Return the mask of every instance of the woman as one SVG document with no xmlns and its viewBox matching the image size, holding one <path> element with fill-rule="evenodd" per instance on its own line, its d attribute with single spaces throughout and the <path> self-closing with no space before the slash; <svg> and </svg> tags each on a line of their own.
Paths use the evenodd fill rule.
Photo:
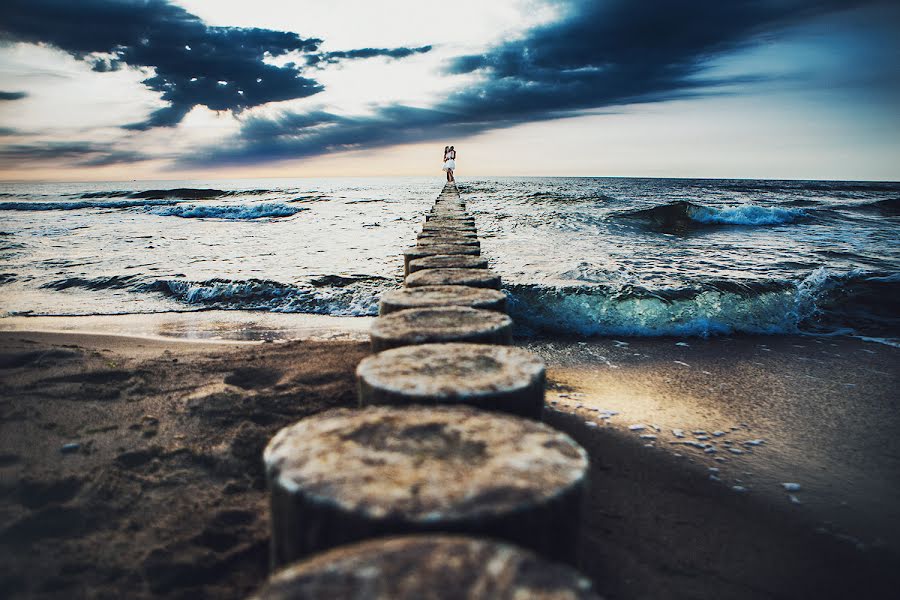
<svg viewBox="0 0 900 600">
<path fill-rule="evenodd" d="M 445 147 L 443 169 L 447 174 L 447 182 L 455 182 L 453 171 L 455 168 L 455 161 L 456 153 L 453 146 Z"/>
</svg>

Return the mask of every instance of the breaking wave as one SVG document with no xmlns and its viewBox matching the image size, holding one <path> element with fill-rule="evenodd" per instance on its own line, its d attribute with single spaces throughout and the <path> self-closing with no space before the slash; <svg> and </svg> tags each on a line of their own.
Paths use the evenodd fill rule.
<svg viewBox="0 0 900 600">
<path fill-rule="evenodd" d="M 840 209 L 861 212 L 875 213 L 887 216 L 900 216 L 900 197 L 854 204 L 842 205 L 835 207 Z"/>
<path fill-rule="evenodd" d="M 203 218 L 233 220 L 249 220 L 267 218 L 277 218 L 288 217 L 307 209 L 303 207 L 295 206 L 277 202 L 269 202 L 246 205 L 220 205 L 216 206 L 198 205 L 176 205 L 162 209 L 152 210 L 153 213 L 162 216 L 175 216 L 183 218 Z"/>
<path fill-rule="evenodd" d="M 61 291 L 71 288 L 92 290 L 113 289 L 139 293 L 157 293 L 194 308 L 234 310 L 257 310 L 319 314 L 338 316 L 375 316 L 378 311 L 378 299 L 383 292 L 396 286 L 396 282 L 381 277 L 325 275 L 294 284 L 262 279 L 247 279 L 243 280 L 217 279 L 197 281 L 175 278 L 147 281 L 135 276 L 112 276 L 92 278 L 68 278 L 47 283 L 42 288 Z"/>
<path fill-rule="evenodd" d="M 69 200 L 44 201 L 45 194 L 33 194 L 27 195 L 31 200 L 0 202 L 0 210 L 39 211 L 95 209 L 120 209 L 144 207 L 177 205 L 182 202 L 236 197 L 259 196 L 274 193 L 278 190 L 262 189 L 238 190 L 227 191 L 216 189 L 182 188 L 156 189 L 138 191 L 119 190 L 105 191 L 96 191 L 73 194 L 62 194 L 74 199 Z M 322 194 L 312 193 L 305 196 L 301 196 L 289 202 L 309 201 L 323 198 Z M 0 197 L 23 197 L 20 195 L 2 193 Z"/>
<path fill-rule="evenodd" d="M 620 213 L 617 217 L 644 222 L 652 229 L 664 232 L 680 232 L 712 225 L 757 226 L 788 224 L 802 219 L 808 216 L 804 210 L 798 208 L 774 207 L 767 207 L 756 205 L 743 205 L 727 207 L 708 207 L 685 201 L 678 201 L 647 209 Z"/>
<path fill-rule="evenodd" d="M 761 333 L 765 334 L 851 332 L 874 335 L 896 332 L 900 326 L 900 307 L 893 301 L 900 293 L 900 274 L 881 275 L 861 272 L 837 275 L 820 268 L 798 282 L 771 282 L 747 285 L 714 282 L 692 289 L 657 291 L 631 287 L 615 288 L 604 286 L 540 286 L 520 285 L 506 286 L 510 297 L 510 312 L 517 322 L 535 332 L 575 335 L 700 336 L 736 333 Z"/>
</svg>

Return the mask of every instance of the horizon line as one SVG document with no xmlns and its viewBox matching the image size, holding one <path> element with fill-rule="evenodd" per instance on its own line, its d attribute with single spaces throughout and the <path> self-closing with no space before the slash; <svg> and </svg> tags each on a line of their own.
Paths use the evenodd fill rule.
<svg viewBox="0 0 900 600">
<path fill-rule="evenodd" d="M 744 176 L 738 177 L 682 176 L 611 175 L 477 175 L 473 179 L 507 178 L 526 179 L 573 179 L 636 179 L 659 180 L 732 181 L 811 182 L 900 184 L 900 179 L 853 179 L 831 178 L 777 178 Z M 274 180 L 333 179 L 420 178 L 434 178 L 439 181 L 442 175 L 386 175 L 333 175 L 311 176 L 268 176 L 228 178 L 224 177 L 193 177 L 171 178 L 133 179 L 0 179 L 0 184 L 25 184 L 54 183 L 58 184 L 95 183 L 124 183 L 178 181 L 243 181 Z M 461 183 L 465 183 L 464 177 Z"/>
</svg>

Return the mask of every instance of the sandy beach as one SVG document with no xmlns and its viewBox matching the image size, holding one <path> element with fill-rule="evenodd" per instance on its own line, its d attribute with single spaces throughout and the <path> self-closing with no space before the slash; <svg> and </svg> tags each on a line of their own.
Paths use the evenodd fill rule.
<svg viewBox="0 0 900 600">
<path fill-rule="evenodd" d="M 593 484 L 584 554 L 589 570 L 606 596 L 617 598 L 816 598 L 885 597 L 899 584 L 896 567 L 900 553 L 900 443 L 897 439 L 898 348 L 851 339 L 794 336 L 746 336 L 683 340 L 672 338 L 528 343 L 549 362 L 548 404 L 555 407 L 544 419 L 576 437 L 591 452 Z M 784 483 L 798 484 L 795 491 L 785 490 Z"/>
<path fill-rule="evenodd" d="M 830 600 L 900 598 L 900 70 L 900 3 L 803 0 L 726 2 L 503 0 L 492 2 L 242 2 L 234 0 L 10 0 L 0 10 L 0 600 L 281 600 L 298 597 L 320 600 Z"/>
<path fill-rule="evenodd" d="M 0 464 L 2 468 L 2 530 L 0 538 L 1 587 L 12 597 L 81 598 L 207 597 L 242 598 L 266 579 L 268 561 L 266 499 L 260 456 L 265 443 L 280 427 L 322 409 L 353 404 L 352 372 L 368 348 L 361 342 L 206 343 L 87 334 L 3 333 Z"/>
<path fill-rule="evenodd" d="M 545 357 L 549 367 L 547 421 L 575 436 L 592 454 L 591 492 L 584 532 L 582 568 L 607 598 L 833 598 L 873 594 L 897 584 L 897 441 L 890 434 L 896 430 L 897 349 L 849 339 L 742 337 L 690 341 L 688 347 L 673 339 L 530 341 L 522 343 Z M 1 333 L 0 476 L 2 476 L 2 586 L 13 598 L 242 598 L 264 581 L 267 573 L 267 512 L 259 455 L 268 438 L 286 423 L 334 406 L 354 405 L 353 371 L 368 345 L 358 341 L 313 340 L 263 343 L 128 337 L 122 335 L 9 331 Z M 693 431 L 728 431 L 716 439 L 717 453 L 675 443 L 696 437 Z M 795 505 L 779 483 L 790 480 L 801 485 Z M 675 438 L 671 429 L 683 429 L 690 438 Z M 743 453 L 726 451 L 725 439 Z"/>
</svg>

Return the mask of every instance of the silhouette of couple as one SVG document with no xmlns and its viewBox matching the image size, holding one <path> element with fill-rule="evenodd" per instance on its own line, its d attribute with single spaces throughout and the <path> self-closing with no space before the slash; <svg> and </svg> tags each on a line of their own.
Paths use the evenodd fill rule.
<svg viewBox="0 0 900 600">
<path fill-rule="evenodd" d="M 446 173 L 447 178 L 447 182 L 455 182 L 454 174 L 455 164 L 456 152 L 453 146 L 445 146 L 443 160 L 443 169 Z"/>
</svg>

